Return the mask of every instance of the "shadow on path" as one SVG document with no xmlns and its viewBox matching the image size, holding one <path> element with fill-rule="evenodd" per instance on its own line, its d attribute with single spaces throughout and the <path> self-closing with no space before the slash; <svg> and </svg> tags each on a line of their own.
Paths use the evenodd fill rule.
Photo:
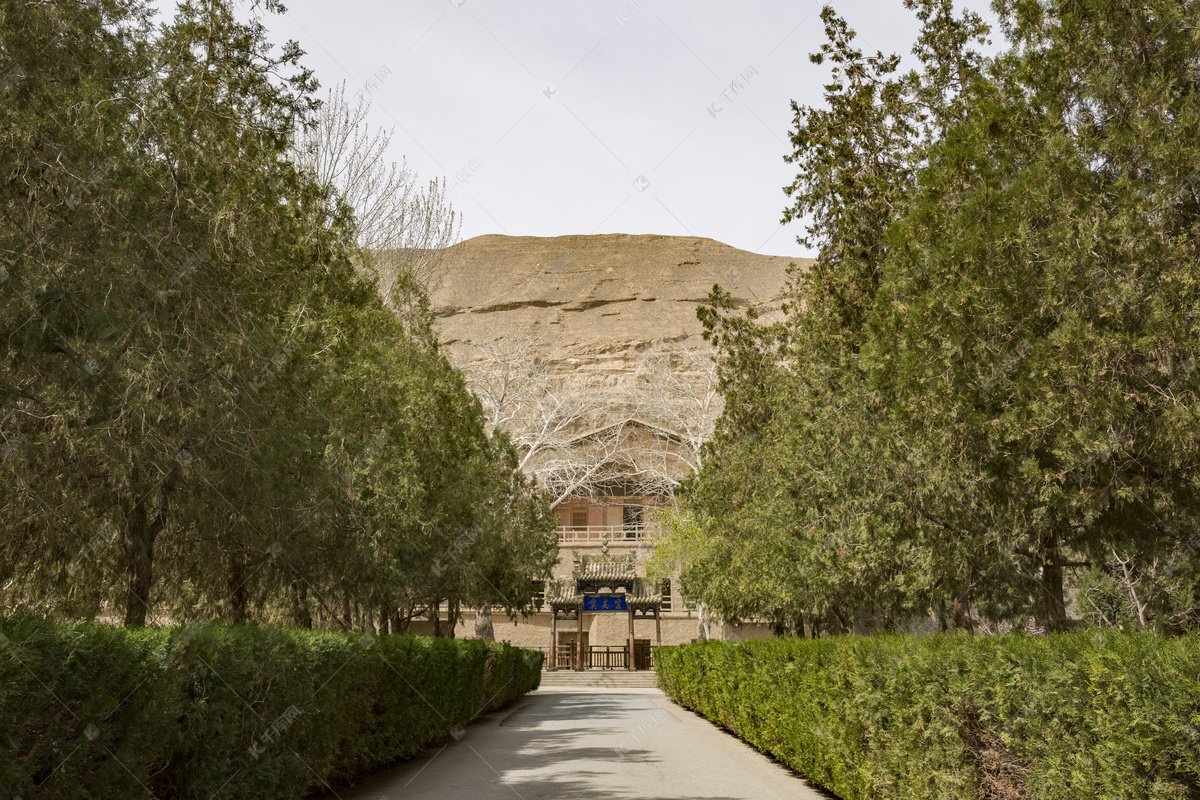
<svg viewBox="0 0 1200 800">
<path fill-rule="evenodd" d="M 398 800 L 402 798 L 573 798 L 579 800 L 662 798 L 668 800 L 703 797 L 718 800 L 792 798 L 823 800 L 831 796 L 817 792 L 793 773 L 702 718 L 673 704 L 658 690 L 560 690 L 530 694 L 509 708 L 492 714 L 469 727 L 463 739 L 424 752 L 411 761 L 390 768 L 355 787 L 330 796 L 348 800 Z"/>
</svg>

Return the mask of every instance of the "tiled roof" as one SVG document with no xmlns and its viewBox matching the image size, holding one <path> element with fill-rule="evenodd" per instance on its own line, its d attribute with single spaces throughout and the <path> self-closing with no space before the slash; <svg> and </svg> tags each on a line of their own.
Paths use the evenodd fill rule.
<svg viewBox="0 0 1200 800">
<path fill-rule="evenodd" d="M 613 429 L 622 429 L 626 426 L 636 426 L 650 431 L 658 436 L 683 444 L 684 440 L 681 434 L 651 423 L 630 416 L 623 419 L 576 435 L 570 441 L 574 442 L 582 440 Z"/>
<path fill-rule="evenodd" d="M 546 603 L 556 607 L 576 607 L 582 604 L 584 590 L 590 594 L 606 587 L 617 594 L 624 595 L 629 606 L 635 608 L 652 608 L 662 603 L 662 597 L 656 587 L 637 575 L 635 555 L 631 553 L 620 556 L 609 555 L 591 556 L 576 553 L 572 579 L 547 582 Z"/>
<path fill-rule="evenodd" d="M 637 607 L 653 607 L 659 605 L 662 600 L 662 595 L 654 590 L 654 588 L 645 586 L 639 581 L 633 593 L 627 597 L 627 602 L 630 606 Z"/>
<path fill-rule="evenodd" d="M 582 595 L 579 591 L 575 581 L 548 581 L 545 597 L 546 604 L 560 606 L 578 606 L 582 604 Z"/>
<path fill-rule="evenodd" d="M 637 579 L 636 569 L 632 559 L 615 559 L 611 560 L 603 559 L 592 560 L 585 557 L 577 576 L 578 580 L 598 582 L 602 581 L 621 582 L 629 582 Z"/>
</svg>

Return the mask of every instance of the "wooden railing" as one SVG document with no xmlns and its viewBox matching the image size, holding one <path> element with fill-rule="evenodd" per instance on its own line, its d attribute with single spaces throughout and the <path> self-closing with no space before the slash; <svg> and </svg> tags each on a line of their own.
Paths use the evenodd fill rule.
<svg viewBox="0 0 1200 800">
<path fill-rule="evenodd" d="M 628 668 L 628 646 L 623 647 L 615 646 L 585 646 L 584 660 L 585 668 L 607 670 Z"/>
<path fill-rule="evenodd" d="M 600 541 L 605 538 L 611 541 L 627 540 L 632 541 L 643 540 L 649 538 L 650 532 L 650 526 L 644 524 L 632 525 L 622 525 L 575 526 L 567 525 L 559 527 L 559 541 Z"/>
<path fill-rule="evenodd" d="M 628 666 L 628 646 L 611 645 L 607 646 L 588 645 L 584 647 L 583 661 L 584 669 L 617 670 L 626 670 Z M 557 670 L 572 670 L 577 668 L 578 650 L 573 644 L 559 644 L 557 648 Z M 649 669 L 653 668 L 652 657 L 652 649 L 638 643 L 635 647 L 635 666 L 639 669 Z M 543 669 L 549 669 L 549 646 L 539 646 L 523 645 L 524 649 L 535 650 L 544 653 Z"/>
</svg>

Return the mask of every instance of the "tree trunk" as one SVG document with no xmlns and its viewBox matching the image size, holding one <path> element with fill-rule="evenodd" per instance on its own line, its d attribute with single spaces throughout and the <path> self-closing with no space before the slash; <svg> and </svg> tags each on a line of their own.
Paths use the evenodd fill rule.
<svg viewBox="0 0 1200 800">
<path fill-rule="evenodd" d="M 973 635 L 973 621 L 970 613 L 969 602 L 966 589 L 957 593 L 953 599 L 951 607 L 954 625 L 956 630 L 964 630 Z"/>
<path fill-rule="evenodd" d="M 156 538 L 165 526 L 169 509 L 169 500 L 177 475 L 174 465 L 155 490 L 146 491 L 134 496 L 125 496 L 120 503 L 125 517 L 125 541 L 127 584 L 125 623 L 126 627 L 144 627 L 150 602 L 153 578 L 154 545 Z M 146 500 L 153 493 L 156 497 L 153 508 L 147 515 Z M 139 471 L 135 465 L 132 484 L 138 486 Z"/>
<path fill-rule="evenodd" d="M 443 638 L 443 632 L 441 627 L 439 603 L 435 601 L 431 607 L 430 612 L 429 611 L 431 620 L 434 624 L 434 630 L 433 635 L 437 638 Z"/>
<path fill-rule="evenodd" d="M 125 545 L 127 564 L 127 591 L 124 623 L 126 627 L 141 627 L 145 626 L 153 577 L 153 537 L 144 517 L 144 509 L 140 503 L 135 503 L 126 517 L 126 532 Z"/>
<path fill-rule="evenodd" d="M 451 600 L 448 606 L 448 630 L 447 634 L 450 639 L 456 638 L 456 629 L 459 616 L 459 605 L 457 600 Z"/>
<path fill-rule="evenodd" d="M 291 582 L 292 606 L 292 613 L 293 623 L 296 627 L 308 629 L 312 629 L 312 618 L 307 598 L 307 587 L 302 579 L 296 578 Z"/>
<path fill-rule="evenodd" d="M 1043 540 L 1041 548 L 1043 601 L 1045 605 L 1045 619 L 1047 631 L 1059 631 L 1066 628 L 1067 622 L 1065 607 L 1063 580 L 1063 570 L 1058 538 L 1056 532 L 1049 532 Z"/>
<path fill-rule="evenodd" d="M 834 635 L 843 635 L 852 632 L 851 624 L 841 609 L 836 605 L 831 608 L 837 628 L 833 631 Z"/>
<path fill-rule="evenodd" d="M 477 610 L 475 621 L 475 638 L 491 641 L 495 641 L 491 610 L 490 605 L 485 604 Z"/>
<path fill-rule="evenodd" d="M 229 623 L 234 624 L 242 624 L 247 618 L 248 595 L 245 573 L 245 554 L 238 548 L 230 550 L 228 557 L 228 572 L 227 583 L 229 591 Z"/>
</svg>

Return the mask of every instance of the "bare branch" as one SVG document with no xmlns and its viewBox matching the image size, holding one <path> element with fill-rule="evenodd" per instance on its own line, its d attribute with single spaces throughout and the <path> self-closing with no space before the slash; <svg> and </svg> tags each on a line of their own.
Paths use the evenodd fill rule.
<svg viewBox="0 0 1200 800">
<path fill-rule="evenodd" d="M 294 162 L 355 212 L 358 242 L 363 249 L 361 269 L 374 278 L 385 301 L 400 315 L 410 314 L 434 282 L 445 250 L 458 239 L 461 221 L 448 200 L 444 180 L 431 180 L 422 190 L 416 174 L 405 163 L 386 160 L 393 130 L 371 129 L 366 120 L 371 105 L 364 97 L 352 106 L 346 99 L 344 82 L 330 89 L 328 98 L 319 111 L 316 124 L 305 130 L 294 148 Z"/>
</svg>

